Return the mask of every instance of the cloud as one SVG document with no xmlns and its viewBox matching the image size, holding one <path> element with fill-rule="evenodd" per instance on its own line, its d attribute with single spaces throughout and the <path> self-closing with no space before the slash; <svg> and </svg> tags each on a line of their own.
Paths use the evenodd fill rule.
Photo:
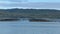
<svg viewBox="0 0 60 34">
<path fill-rule="evenodd" d="M 0 8 L 10 8 L 14 7 L 21 8 L 60 8 L 60 3 L 44 3 L 40 2 L 30 3 L 23 2 L 25 3 L 17 2 L 13 2 L 7 1 L 3 1 L 1 2 L 0 0 Z"/>
<path fill-rule="evenodd" d="M 9 0 L 7 1 L 14 2 L 28 2 L 28 0 Z"/>
<path fill-rule="evenodd" d="M 22 0 L 10 0 L 8 1 L 15 2 L 22 2 Z"/>
</svg>

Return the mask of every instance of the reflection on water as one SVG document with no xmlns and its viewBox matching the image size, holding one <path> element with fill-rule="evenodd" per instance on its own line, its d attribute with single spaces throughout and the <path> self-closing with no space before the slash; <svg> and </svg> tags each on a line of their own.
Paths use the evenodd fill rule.
<svg viewBox="0 0 60 34">
<path fill-rule="evenodd" d="M 30 21 L 26 19 L 22 19 L 18 21 L 9 21 L 11 22 L 7 21 L 0 21 L 0 34 L 60 34 L 60 23 L 58 22 L 28 22 Z"/>
</svg>

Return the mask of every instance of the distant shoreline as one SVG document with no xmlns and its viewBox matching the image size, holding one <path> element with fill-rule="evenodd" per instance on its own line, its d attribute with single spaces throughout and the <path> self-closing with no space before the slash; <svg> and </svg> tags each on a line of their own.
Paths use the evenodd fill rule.
<svg viewBox="0 0 60 34">
<path fill-rule="evenodd" d="M 0 21 L 18 21 L 22 19 L 22 21 L 25 20 L 27 20 L 31 22 L 60 22 L 60 19 L 53 19 L 41 18 L 18 18 L 20 19 L 16 18 L 4 18 L 2 19 L 1 17 Z"/>
<path fill-rule="evenodd" d="M 60 19 L 60 10 L 52 9 L 23 9 L 15 8 L 13 9 L 0 9 L 0 18 L 45 18 L 56 19 Z"/>
</svg>

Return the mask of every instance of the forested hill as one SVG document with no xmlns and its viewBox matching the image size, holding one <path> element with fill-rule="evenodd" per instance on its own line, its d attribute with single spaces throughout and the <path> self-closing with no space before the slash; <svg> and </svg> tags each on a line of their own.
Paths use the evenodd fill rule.
<svg viewBox="0 0 60 34">
<path fill-rule="evenodd" d="M 16 8 L 14 9 L 0 9 L 0 17 L 26 17 L 39 18 L 60 18 L 60 10 L 50 9 L 20 9 Z"/>
<path fill-rule="evenodd" d="M 42 13 L 40 12 L 44 13 L 48 13 L 47 12 L 51 13 L 55 13 L 60 12 L 60 10 L 50 9 L 20 9 L 17 8 L 13 9 L 0 9 L 0 13 L 1 11 L 6 12 L 13 12 L 24 13 Z"/>
</svg>

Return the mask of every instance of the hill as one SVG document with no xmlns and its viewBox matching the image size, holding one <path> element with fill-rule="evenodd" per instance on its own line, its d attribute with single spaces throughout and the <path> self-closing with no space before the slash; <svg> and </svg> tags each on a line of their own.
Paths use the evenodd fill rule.
<svg viewBox="0 0 60 34">
<path fill-rule="evenodd" d="M 0 9 L 0 18 L 2 17 L 6 17 L 19 18 L 56 18 L 60 19 L 60 10 L 52 9 L 21 9 L 15 8 L 13 9 Z"/>
</svg>

